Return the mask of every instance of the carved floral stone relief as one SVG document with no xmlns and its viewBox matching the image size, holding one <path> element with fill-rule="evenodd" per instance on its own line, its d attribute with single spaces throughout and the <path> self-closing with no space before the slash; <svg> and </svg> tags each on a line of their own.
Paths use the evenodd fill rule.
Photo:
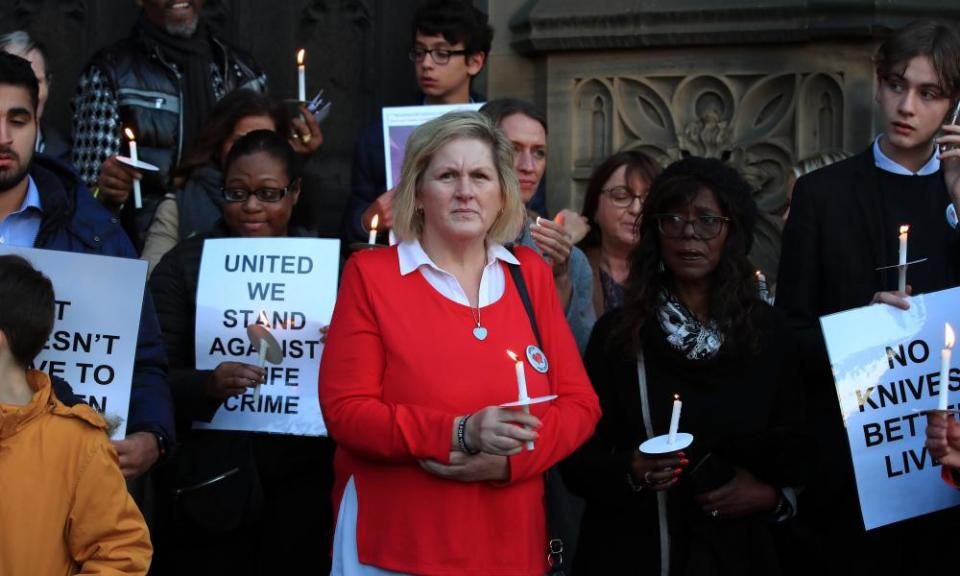
<svg viewBox="0 0 960 576">
<path fill-rule="evenodd" d="M 715 74 L 588 77 L 576 81 L 573 103 L 575 119 L 572 134 L 572 174 L 578 192 L 582 193 L 593 167 L 609 154 L 622 149 L 639 149 L 649 154 L 665 165 L 684 156 L 693 155 L 720 158 L 736 168 L 755 189 L 755 198 L 761 213 L 752 260 L 770 276 L 775 277 L 780 245 L 781 214 L 785 204 L 786 174 L 796 160 L 822 150 L 842 149 L 844 145 L 844 96 L 842 75 L 823 73 L 811 74 L 784 72 L 769 74 L 720 75 Z"/>
</svg>

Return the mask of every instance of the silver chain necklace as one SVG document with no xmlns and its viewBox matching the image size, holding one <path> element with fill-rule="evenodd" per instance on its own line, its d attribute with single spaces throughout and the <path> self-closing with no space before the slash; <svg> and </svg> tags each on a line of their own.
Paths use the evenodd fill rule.
<svg viewBox="0 0 960 576">
<path fill-rule="evenodd" d="M 477 300 L 477 307 L 470 306 L 472 317 L 476 325 L 472 331 L 475 338 L 479 341 L 483 341 L 487 338 L 488 330 L 481 325 L 480 315 L 481 299 L 482 293 L 489 291 L 483 289 L 488 287 L 483 283 L 481 278 L 481 285 L 478 289 Z"/>
</svg>

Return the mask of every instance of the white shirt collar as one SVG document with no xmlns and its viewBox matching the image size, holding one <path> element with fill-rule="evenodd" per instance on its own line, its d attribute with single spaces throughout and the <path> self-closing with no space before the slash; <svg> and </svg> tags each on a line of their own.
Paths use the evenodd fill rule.
<svg viewBox="0 0 960 576">
<path fill-rule="evenodd" d="M 875 162 L 875 166 L 880 169 L 894 174 L 910 176 L 925 176 L 930 175 L 936 172 L 940 169 L 940 161 L 938 152 L 935 150 L 930 159 L 916 172 L 911 171 L 897 163 L 884 154 L 879 143 L 882 135 L 876 138 L 873 145 L 873 151 Z"/>
<path fill-rule="evenodd" d="M 435 263 L 423 249 L 419 239 L 399 243 L 397 248 L 401 275 L 406 275 L 425 265 L 430 267 L 439 272 L 449 274 Z M 487 246 L 486 261 L 488 266 L 496 261 L 501 260 L 509 264 L 520 264 L 516 257 L 502 245 L 496 243 L 488 242 Z"/>
</svg>

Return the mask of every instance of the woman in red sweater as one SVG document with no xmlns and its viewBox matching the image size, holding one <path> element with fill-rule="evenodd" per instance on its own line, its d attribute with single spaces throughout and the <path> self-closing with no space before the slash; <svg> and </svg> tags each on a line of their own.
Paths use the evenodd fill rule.
<svg viewBox="0 0 960 576">
<path fill-rule="evenodd" d="M 329 432 L 339 445 L 335 462 L 334 504 L 338 507 L 333 574 L 456 574 L 533 575 L 545 572 L 546 521 L 543 503 L 543 473 L 589 438 L 601 413 L 557 298 L 550 269 L 536 253 L 522 247 L 509 252 L 500 243 L 516 237 L 523 217 L 510 142 L 484 117 L 475 113 L 452 113 L 422 125 L 410 138 L 394 206 L 394 230 L 401 242 L 392 248 L 358 253 L 347 262 L 320 370 L 320 399 Z M 558 395 L 552 401 L 530 405 L 529 412 L 498 406 L 519 399 L 515 365 L 507 351 L 522 359 L 528 397 Z M 518 266 L 529 293 L 539 338 L 535 333 L 508 266 Z"/>
</svg>

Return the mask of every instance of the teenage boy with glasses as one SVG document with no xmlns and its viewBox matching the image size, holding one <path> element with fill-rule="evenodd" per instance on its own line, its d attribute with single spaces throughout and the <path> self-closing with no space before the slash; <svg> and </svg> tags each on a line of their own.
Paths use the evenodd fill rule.
<svg viewBox="0 0 960 576">
<path fill-rule="evenodd" d="M 483 70 L 492 41 L 493 29 L 489 26 L 487 15 L 462 0 L 430 0 L 419 7 L 414 16 L 412 35 L 413 47 L 408 54 L 414 65 L 418 85 L 422 94 L 421 103 L 429 105 L 466 103 L 475 100 L 470 90 L 472 80 Z M 386 232 L 392 225 L 391 204 L 394 192 L 386 189 L 386 170 L 383 152 L 382 122 L 378 120 L 363 133 L 355 149 L 352 180 L 352 191 L 344 217 L 343 236 L 347 243 L 367 241 L 370 223 L 375 215 L 379 215 L 379 230 Z"/>
<path fill-rule="evenodd" d="M 864 532 L 847 440 L 818 317 L 876 302 L 909 309 L 908 295 L 943 290 L 960 284 L 960 238 L 956 216 L 960 203 L 960 151 L 939 152 L 938 144 L 960 144 L 960 128 L 946 125 L 960 95 L 960 30 L 944 21 L 920 21 L 899 30 L 880 47 L 875 58 L 881 133 L 868 149 L 854 157 L 810 173 L 798 180 L 784 233 L 776 305 L 786 311 L 795 327 L 806 369 L 810 426 L 820 443 L 820 469 L 798 509 L 811 521 L 821 541 L 812 548 L 814 561 L 838 574 L 918 574 L 945 566 L 946 558 L 929 550 L 947 550 L 957 518 L 955 509 Z M 897 263 L 899 226 L 910 225 L 910 257 L 928 259 L 910 268 L 906 293 L 897 291 L 897 269 L 879 269 Z"/>
</svg>

